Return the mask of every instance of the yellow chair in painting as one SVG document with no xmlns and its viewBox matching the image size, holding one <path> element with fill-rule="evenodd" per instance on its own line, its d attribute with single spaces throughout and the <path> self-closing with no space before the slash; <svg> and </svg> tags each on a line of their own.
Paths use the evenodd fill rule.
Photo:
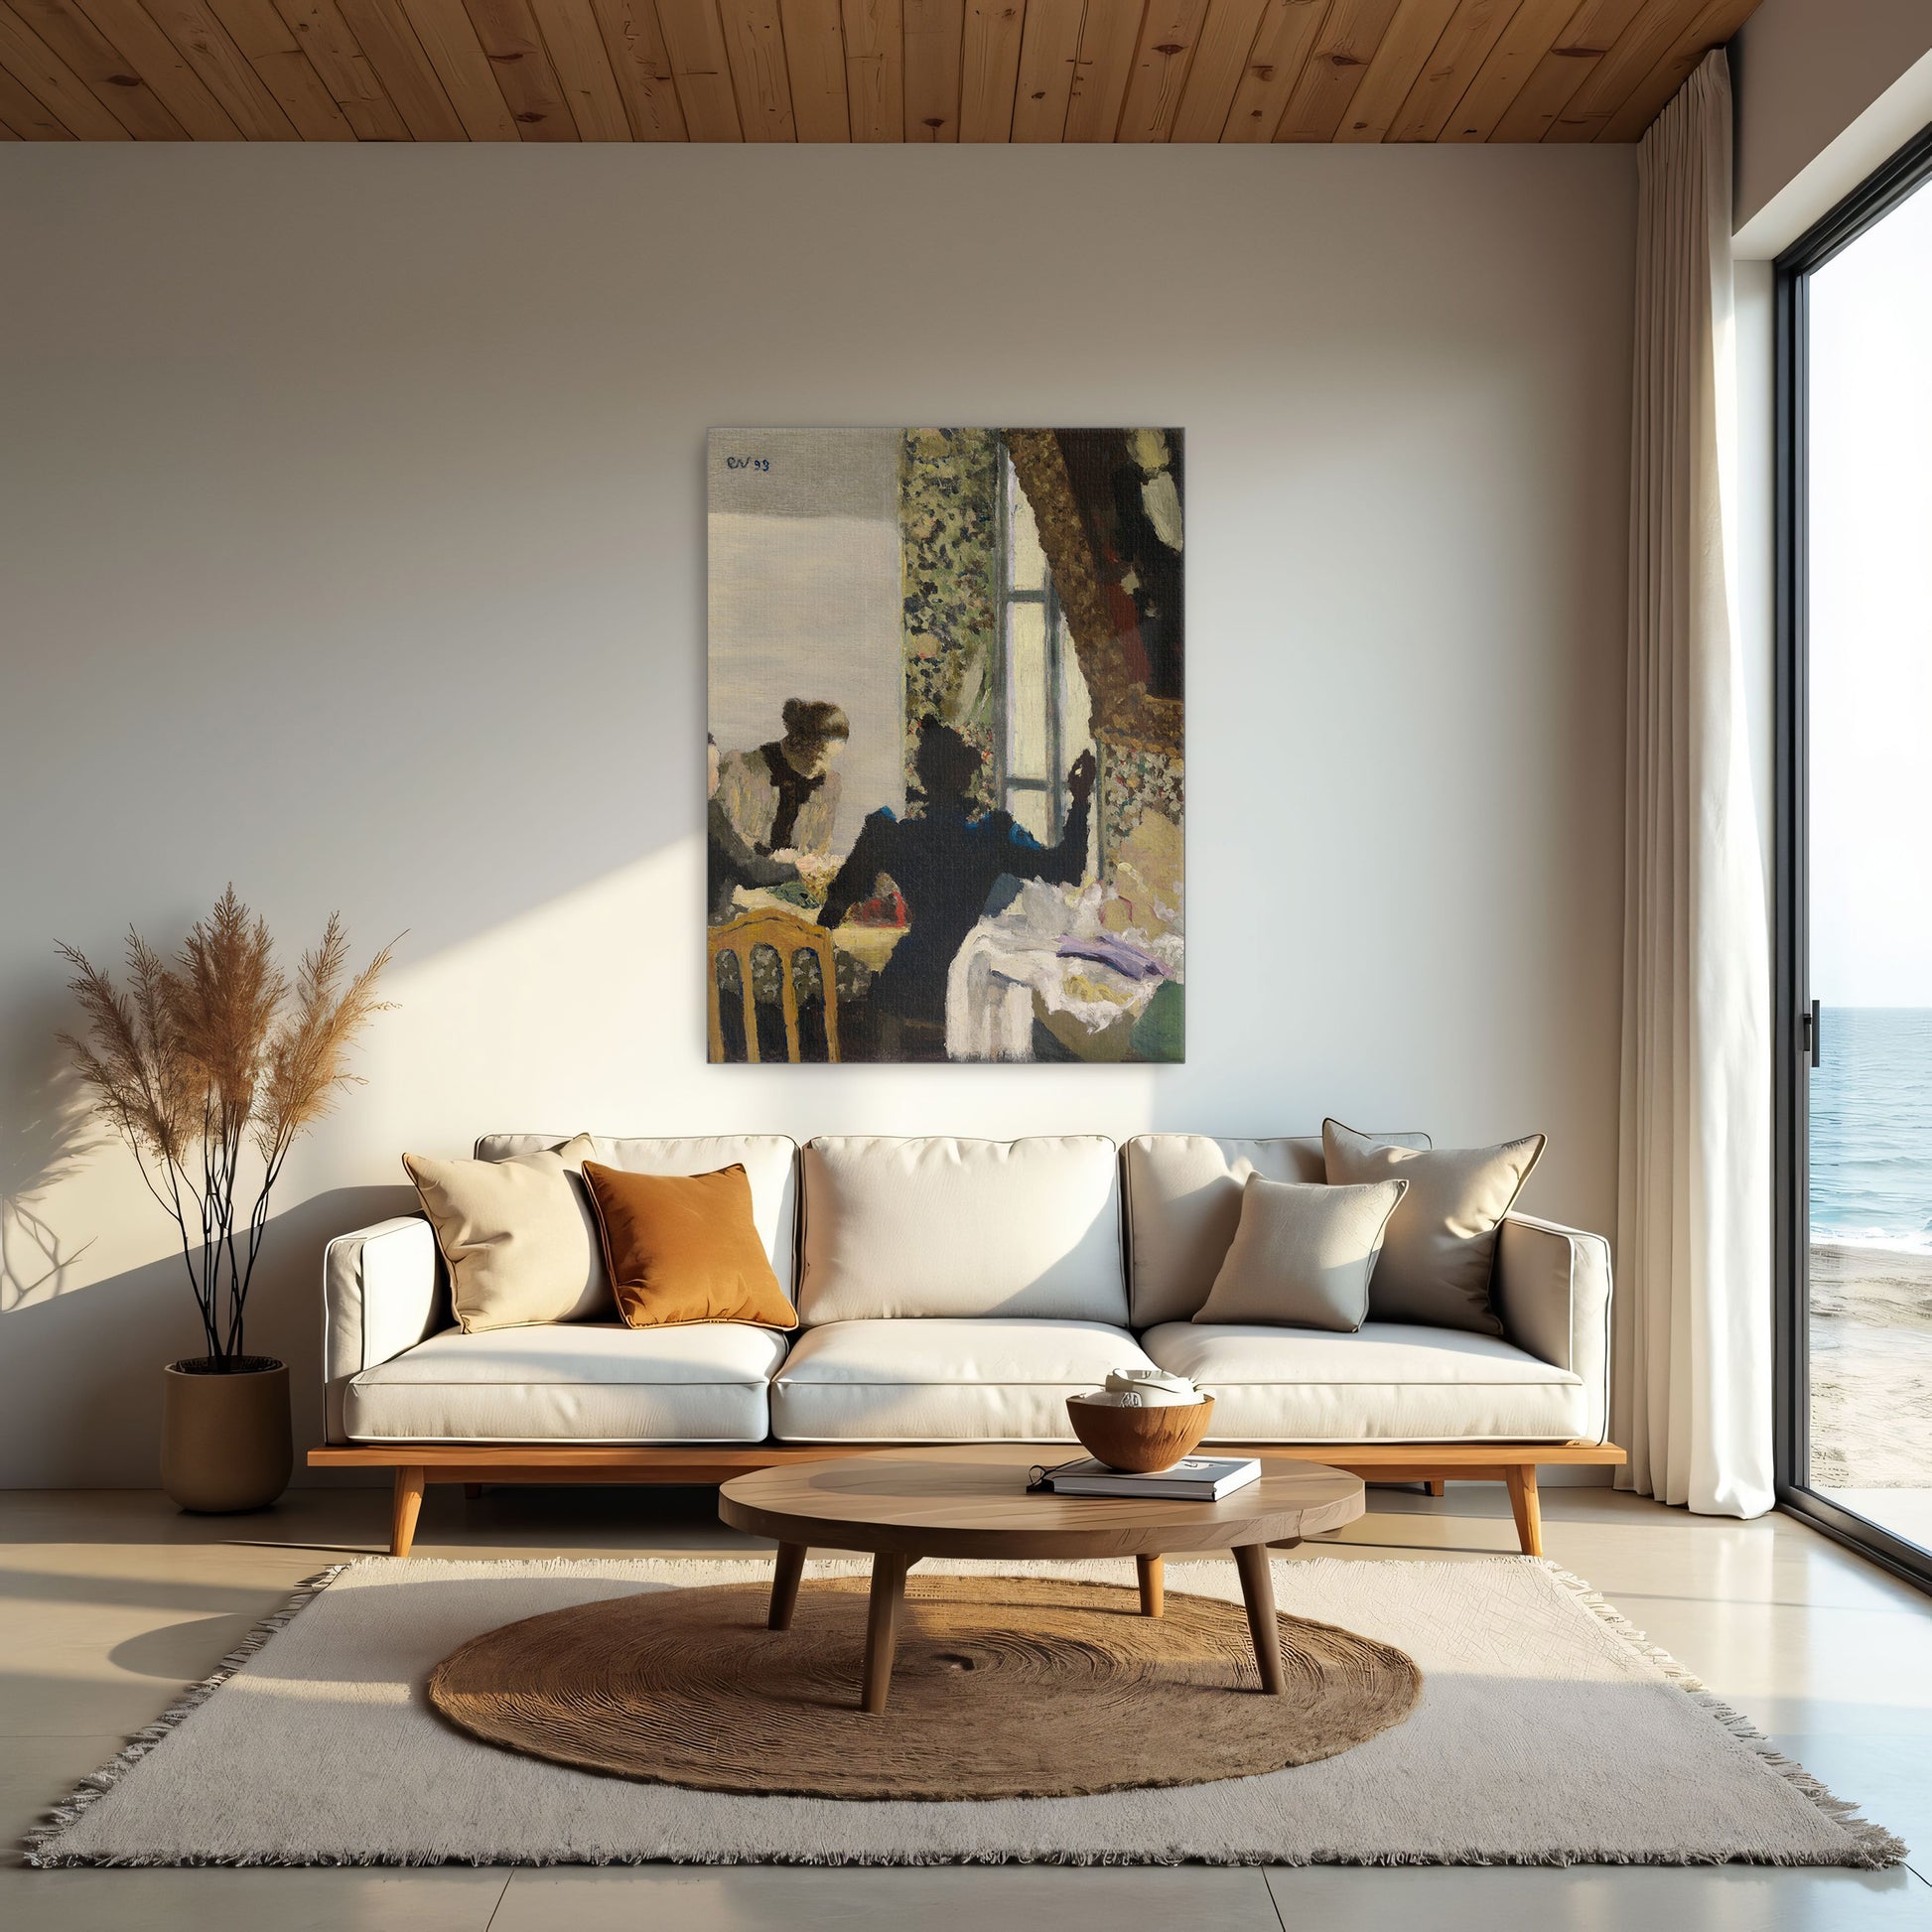
<svg viewBox="0 0 1932 1932">
<path fill-rule="evenodd" d="M 835 953 L 831 934 L 812 922 L 784 912 L 763 909 L 748 912 L 709 932 L 708 1007 L 710 1057 L 715 1062 L 725 1059 L 718 977 L 720 955 L 728 953 L 737 961 L 743 998 L 747 1059 L 755 1063 L 760 1060 L 752 962 L 755 949 L 769 946 L 780 962 L 780 1000 L 785 1030 L 787 1061 L 801 1060 L 798 1004 L 794 968 L 799 953 L 809 953 L 817 959 L 823 993 L 827 1058 L 836 1063 L 840 1058 L 837 1013 Z"/>
</svg>

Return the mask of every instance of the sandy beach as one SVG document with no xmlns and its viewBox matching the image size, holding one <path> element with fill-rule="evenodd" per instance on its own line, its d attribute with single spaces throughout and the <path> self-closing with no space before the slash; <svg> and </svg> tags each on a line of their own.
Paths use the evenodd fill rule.
<svg viewBox="0 0 1932 1932">
<path fill-rule="evenodd" d="M 1811 1480 L 1820 1488 L 1932 1490 L 1932 1255 L 1817 1242 L 1810 1250 Z"/>
</svg>

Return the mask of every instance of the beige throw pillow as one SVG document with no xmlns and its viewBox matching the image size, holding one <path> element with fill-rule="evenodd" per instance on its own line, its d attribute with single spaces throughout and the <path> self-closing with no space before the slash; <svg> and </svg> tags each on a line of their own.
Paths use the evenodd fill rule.
<svg viewBox="0 0 1932 1932">
<path fill-rule="evenodd" d="M 450 1272 L 454 1312 L 465 1333 L 510 1326 L 610 1317 L 614 1311 L 598 1228 L 581 1174 L 583 1161 L 595 1151 L 590 1136 L 580 1136 L 556 1149 L 499 1161 L 440 1160 L 405 1154 L 403 1160 Z"/>
<path fill-rule="evenodd" d="M 1368 1312 L 1371 1281 L 1388 1223 L 1408 1188 L 1404 1179 L 1391 1179 L 1360 1185 L 1277 1182 L 1252 1173 L 1244 1184 L 1237 1231 L 1204 1305 L 1191 1318 L 1196 1323 L 1268 1323 L 1339 1331 L 1358 1330 Z"/>
<path fill-rule="evenodd" d="M 1382 1143 L 1329 1119 L 1322 1124 L 1326 1173 L 1330 1184 L 1358 1184 L 1382 1178 L 1406 1178 L 1410 1188 L 1390 1220 L 1370 1292 L 1370 1318 L 1451 1327 L 1499 1336 L 1503 1329 L 1489 1300 L 1496 1232 L 1542 1153 L 1546 1138 L 1540 1134 L 1487 1149 L 1418 1151 Z"/>
</svg>

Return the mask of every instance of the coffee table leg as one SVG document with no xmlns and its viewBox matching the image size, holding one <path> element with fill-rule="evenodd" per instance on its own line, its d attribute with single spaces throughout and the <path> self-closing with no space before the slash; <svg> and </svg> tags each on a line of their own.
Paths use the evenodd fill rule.
<svg viewBox="0 0 1932 1932">
<path fill-rule="evenodd" d="M 1254 1649 L 1264 1692 L 1273 1695 L 1285 1695 L 1288 1686 L 1282 1661 L 1268 1546 L 1259 1544 L 1236 1548 L 1233 1553 L 1239 1573 Z"/>
<path fill-rule="evenodd" d="M 767 1625 L 773 1631 L 787 1631 L 791 1624 L 799 1590 L 803 1563 L 807 1554 L 807 1546 L 781 1543 L 777 1547 Z"/>
<path fill-rule="evenodd" d="M 895 1655 L 897 1624 L 908 1564 L 905 1556 L 882 1551 L 874 1556 L 869 1603 L 862 1701 L 862 1710 L 869 1715 L 882 1715 L 886 1708 Z"/>
<path fill-rule="evenodd" d="M 1159 1554 L 1136 1557 L 1142 1615 L 1157 1618 L 1164 1616 L 1165 1597 L 1164 1559 Z"/>
</svg>

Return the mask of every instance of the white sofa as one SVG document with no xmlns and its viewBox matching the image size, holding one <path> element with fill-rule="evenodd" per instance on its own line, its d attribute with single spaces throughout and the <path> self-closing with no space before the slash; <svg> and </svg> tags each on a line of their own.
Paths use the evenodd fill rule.
<svg viewBox="0 0 1932 1932">
<path fill-rule="evenodd" d="M 405 1552 L 425 1480 L 710 1481 L 761 1462 L 877 1445 L 987 1440 L 1070 1442 L 1063 1398 L 1094 1387 L 1116 1366 L 1157 1364 L 1189 1375 L 1216 1398 L 1215 1442 L 1277 1445 L 1387 1477 L 1478 1476 L 1508 1481 L 1524 1547 L 1536 1547 L 1535 1468 L 1539 1462 L 1621 1460 L 1605 1437 L 1610 1253 L 1602 1237 L 1513 1215 L 1501 1227 L 1491 1293 L 1504 1335 L 1370 1320 L 1356 1333 L 1192 1323 L 1235 1231 L 1245 1176 L 1322 1180 L 1318 1138 L 1244 1140 L 1157 1134 L 1117 1147 L 1099 1136 L 989 1142 L 839 1137 L 796 1146 L 778 1136 L 597 1141 L 606 1165 L 670 1174 L 746 1166 L 760 1235 L 801 1324 L 790 1337 L 730 1323 L 632 1330 L 613 1321 L 460 1332 L 428 1222 L 405 1216 L 330 1242 L 324 1270 L 328 1442 L 310 1460 L 397 1469 L 397 1550 Z M 566 1140 L 566 1134 L 485 1136 L 477 1157 L 495 1160 Z"/>
</svg>

